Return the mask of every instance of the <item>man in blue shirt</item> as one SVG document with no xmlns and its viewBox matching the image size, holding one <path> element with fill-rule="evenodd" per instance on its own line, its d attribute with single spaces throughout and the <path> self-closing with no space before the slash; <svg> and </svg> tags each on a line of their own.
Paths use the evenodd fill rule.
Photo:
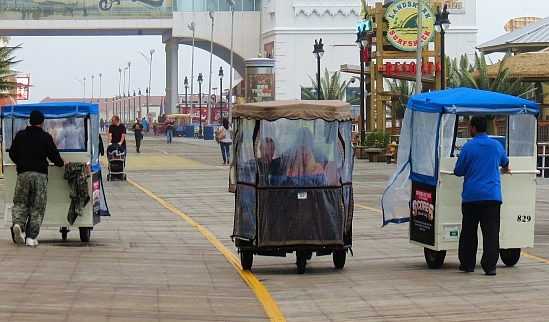
<svg viewBox="0 0 549 322">
<path fill-rule="evenodd" d="M 469 129 L 472 140 L 465 144 L 460 152 L 454 171 L 455 176 L 464 176 L 462 196 L 462 224 L 459 245 L 458 256 L 460 263 L 459 270 L 466 272 L 473 272 L 476 264 L 476 256 L 478 244 L 477 231 L 480 222 L 483 239 L 483 254 L 481 260 L 481 265 L 486 274 L 490 276 L 496 275 L 496 265 L 499 255 L 500 208 L 502 201 L 500 174 L 511 174 L 509 167 L 509 160 L 504 149 L 499 142 L 488 137 L 486 133 L 487 121 L 483 116 L 475 116 L 470 119 Z"/>
</svg>

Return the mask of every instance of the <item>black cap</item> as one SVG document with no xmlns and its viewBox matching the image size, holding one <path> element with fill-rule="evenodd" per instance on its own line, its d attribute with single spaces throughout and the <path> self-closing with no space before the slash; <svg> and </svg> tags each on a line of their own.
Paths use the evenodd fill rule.
<svg viewBox="0 0 549 322">
<path fill-rule="evenodd" d="M 33 125 L 38 125 L 43 123 L 44 121 L 44 117 L 43 113 L 38 110 L 33 110 L 30 114 L 30 124 Z"/>
</svg>

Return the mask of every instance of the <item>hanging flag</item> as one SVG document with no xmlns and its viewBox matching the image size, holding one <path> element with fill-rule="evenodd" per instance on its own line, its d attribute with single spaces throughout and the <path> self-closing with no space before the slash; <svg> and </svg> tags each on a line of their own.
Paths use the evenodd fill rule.
<svg viewBox="0 0 549 322">
<path fill-rule="evenodd" d="M 162 116 L 164 114 L 163 109 L 163 99 L 161 99 L 160 106 L 160 116 Z"/>
</svg>

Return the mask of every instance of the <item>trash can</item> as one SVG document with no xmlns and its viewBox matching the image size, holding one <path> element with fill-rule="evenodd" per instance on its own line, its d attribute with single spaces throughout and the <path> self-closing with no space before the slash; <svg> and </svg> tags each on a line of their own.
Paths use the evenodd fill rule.
<svg viewBox="0 0 549 322">
<path fill-rule="evenodd" d="M 192 125 L 187 125 L 186 128 L 186 137 L 189 138 L 194 138 L 194 126 Z"/>
<path fill-rule="evenodd" d="M 211 125 L 208 125 L 204 126 L 204 140 L 214 140 L 214 127 Z"/>
</svg>

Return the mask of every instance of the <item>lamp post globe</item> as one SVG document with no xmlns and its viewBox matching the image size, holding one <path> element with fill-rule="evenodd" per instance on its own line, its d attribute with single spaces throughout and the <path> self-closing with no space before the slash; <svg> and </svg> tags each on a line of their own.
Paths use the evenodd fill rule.
<svg viewBox="0 0 549 322">
<path fill-rule="evenodd" d="M 317 60 L 317 100 L 320 100 L 322 96 L 321 89 L 321 85 L 320 78 L 321 80 L 320 73 L 320 61 L 324 53 L 324 49 L 323 48 L 324 44 L 322 43 L 322 39 L 321 37 L 319 41 L 318 42 L 315 38 L 315 41 L 313 53 L 315 56 Z"/>
<path fill-rule="evenodd" d="M 186 75 L 184 79 L 185 95 L 185 106 L 187 109 L 188 105 L 188 98 L 187 93 L 188 95 L 189 82 L 187 77 Z M 192 114 L 191 116 L 191 121 L 192 119 Z"/>
<path fill-rule="evenodd" d="M 365 139 L 365 82 L 364 75 L 365 69 L 364 65 L 365 63 L 364 56 L 365 50 L 368 44 L 368 39 L 367 32 L 364 28 L 357 31 L 357 38 L 355 42 L 359 48 L 360 62 L 360 125 L 360 144 L 362 145 Z"/>
<path fill-rule="evenodd" d="M 446 87 L 446 68 L 445 64 L 446 60 L 445 53 L 445 35 L 446 31 L 451 23 L 448 17 L 449 13 L 447 9 L 447 5 L 445 4 L 442 11 L 439 5 L 437 8 L 437 12 L 435 15 L 435 31 L 440 32 L 441 38 L 440 47 L 441 45 L 441 58 L 440 62 L 441 72 L 441 83 L 440 87 L 443 91 Z"/>
<path fill-rule="evenodd" d="M 220 79 L 220 88 L 219 86 L 220 92 L 220 98 L 219 102 L 220 106 L 220 123 L 222 123 L 223 117 L 223 107 L 222 103 L 223 97 L 223 79 L 224 73 L 222 68 L 220 65 L 219 73 L 218 75 Z"/>
</svg>

